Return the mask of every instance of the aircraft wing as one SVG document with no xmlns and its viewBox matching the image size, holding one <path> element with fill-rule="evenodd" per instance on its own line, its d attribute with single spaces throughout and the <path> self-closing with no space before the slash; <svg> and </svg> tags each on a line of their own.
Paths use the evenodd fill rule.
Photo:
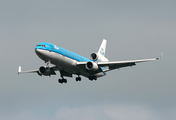
<svg viewBox="0 0 176 120">
<path fill-rule="evenodd" d="M 51 66 L 53 67 L 49 67 L 50 71 L 49 76 L 52 75 L 56 75 L 56 72 L 54 71 L 61 71 L 59 72 L 63 75 L 62 76 L 72 77 L 72 73 L 65 71 L 61 68 L 56 66 Z M 18 70 L 18 74 L 25 73 L 36 73 L 41 76 L 44 75 L 45 75 L 47 74 L 41 74 L 39 71 L 39 69 L 34 70 L 24 71 L 21 70 L 21 66 L 19 66 Z M 48 76 L 48 73 L 47 75 Z"/>
<path fill-rule="evenodd" d="M 25 73 L 34 73 L 38 72 L 38 69 L 36 70 L 22 71 L 21 68 L 21 66 L 19 66 L 18 70 L 18 74 Z"/>
<path fill-rule="evenodd" d="M 34 70 L 24 71 L 21 70 L 21 66 L 19 66 L 18 70 L 18 74 L 25 73 L 38 73 L 40 76 L 41 74 L 39 72 L 39 69 Z M 50 75 L 56 75 L 55 71 L 59 71 L 60 70 L 57 66 L 54 66 L 50 67 Z"/>
<path fill-rule="evenodd" d="M 154 58 L 150 59 L 146 59 L 138 60 L 122 61 L 112 61 L 104 62 L 100 62 L 96 63 L 98 64 L 98 66 L 103 67 L 107 67 L 110 69 L 105 69 L 104 72 L 110 71 L 111 70 L 118 69 L 123 67 L 127 67 L 136 65 L 136 63 L 145 62 L 157 60 L 161 59 L 159 58 Z"/>
<path fill-rule="evenodd" d="M 122 61 L 108 61 L 96 62 L 99 67 L 105 67 L 105 69 L 102 69 L 104 73 L 105 72 L 112 70 L 117 69 L 124 67 L 127 67 L 136 65 L 136 63 L 144 62 L 153 61 L 161 59 L 163 52 L 160 57 L 156 58 L 146 59 L 136 60 Z M 78 62 L 77 65 L 84 65 L 88 62 Z"/>
</svg>

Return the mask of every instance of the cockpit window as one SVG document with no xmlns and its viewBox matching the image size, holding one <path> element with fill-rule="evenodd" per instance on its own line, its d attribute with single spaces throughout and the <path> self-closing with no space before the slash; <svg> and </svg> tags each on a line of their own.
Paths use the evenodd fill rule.
<svg viewBox="0 0 176 120">
<path fill-rule="evenodd" d="M 44 45 L 36 45 L 38 46 L 47 47 Z"/>
</svg>

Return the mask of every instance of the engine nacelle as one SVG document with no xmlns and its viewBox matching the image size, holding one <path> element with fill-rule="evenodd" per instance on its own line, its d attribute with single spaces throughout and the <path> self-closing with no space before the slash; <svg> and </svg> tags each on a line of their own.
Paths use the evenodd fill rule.
<svg viewBox="0 0 176 120">
<path fill-rule="evenodd" d="M 87 62 L 87 64 L 85 65 L 88 70 L 92 71 L 96 71 L 98 68 L 98 67 L 97 63 L 93 62 Z"/>
<path fill-rule="evenodd" d="M 98 54 L 97 53 L 93 53 L 90 55 L 90 59 L 95 61 L 98 60 Z"/>
<path fill-rule="evenodd" d="M 90 55 L 90 59 L 94 61 L 109 61 L 107 58 L 101 55 L 98 55 L 97 53 L 93 53 Z"/>
<path fill-rule="evenodd" d="M 48 67 L 41 66 L 39 69 L 39 75 L 51 76 L 50 75 L 50 68 Z"/>
</svg>

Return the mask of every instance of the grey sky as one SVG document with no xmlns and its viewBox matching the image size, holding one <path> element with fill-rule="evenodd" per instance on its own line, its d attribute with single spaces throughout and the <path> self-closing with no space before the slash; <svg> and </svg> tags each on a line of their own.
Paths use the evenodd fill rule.
<svg viewBox="0 0 176 120">
<path fill-rule="evenodd" d="M 0 3 L 0 42 L 1 40 L 0 49 L 1 60 L 0 69 L 1 74 L 0 87 L 0 119 L 7 120 L 32 120 L 54 120 L 58 119 L 67 120 L 80 120 L 84 119 L 91 120 L 105 120 L 109 119 L 114 120 L 163 120 L 167 119 L 172 120 L 176 120 L 176 81 L 175 66 L 176 57 L 175 53 L 176 37 L 175 33 L 176 29 L 176 1 L 172 0 L 153 0 L 143 1 L 139 0 L 111 1 L 100 0 L 92 1 L 85 1 L 77 0 L 73 1 L 39 0 L 30 0 L 26 1 L 18 0 L 2 0 Z M 104 38 L 108 40 L 106 56 L 110 60 L 128 60 L 157 57 L 161 52 L 165 52 L 161 61 L 157 61 L 138 64 L 134 67 L 125 68 L 106 73 L 108 75 L 93 82 L 83 77 L 81 82 L 75 82 L 75 76 L 72 78 L 68 78 L 68 83 L 63 85 L 56 82 L 60 74 L 50 77 L 41 77 L 36 74 L 29 74 L 17 75 L 18 66 L 21 65 L 23 70 L 37 69 L 45 63 L 38 58 L 34 51 L 36 44 L 43 42 L 49 42 L 87 57 L 93 52 L 97 51 L 101 43 Z"/>
</svg>

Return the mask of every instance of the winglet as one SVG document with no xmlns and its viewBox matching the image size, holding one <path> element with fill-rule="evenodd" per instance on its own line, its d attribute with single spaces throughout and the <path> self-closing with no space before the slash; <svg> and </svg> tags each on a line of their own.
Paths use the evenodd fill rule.
<svg viewBox="0 0 176 120">
<path fill-rule="evenodd" d="M 156 58 L 156 60 L 160 60 L 162 58 L 163 54 L 163 51 L 160 56 L 161 57 Z"/>
<path fill-rule="evenodd" d="M 160 56 L 160 60 L 161 59 L 163 55 L 163 51 Z"/>
<path fill-rule="evenodd" d="M 18 75 L 21 71 L 21 66 L 19 66 L 18 71 Z"/>
</svg>

